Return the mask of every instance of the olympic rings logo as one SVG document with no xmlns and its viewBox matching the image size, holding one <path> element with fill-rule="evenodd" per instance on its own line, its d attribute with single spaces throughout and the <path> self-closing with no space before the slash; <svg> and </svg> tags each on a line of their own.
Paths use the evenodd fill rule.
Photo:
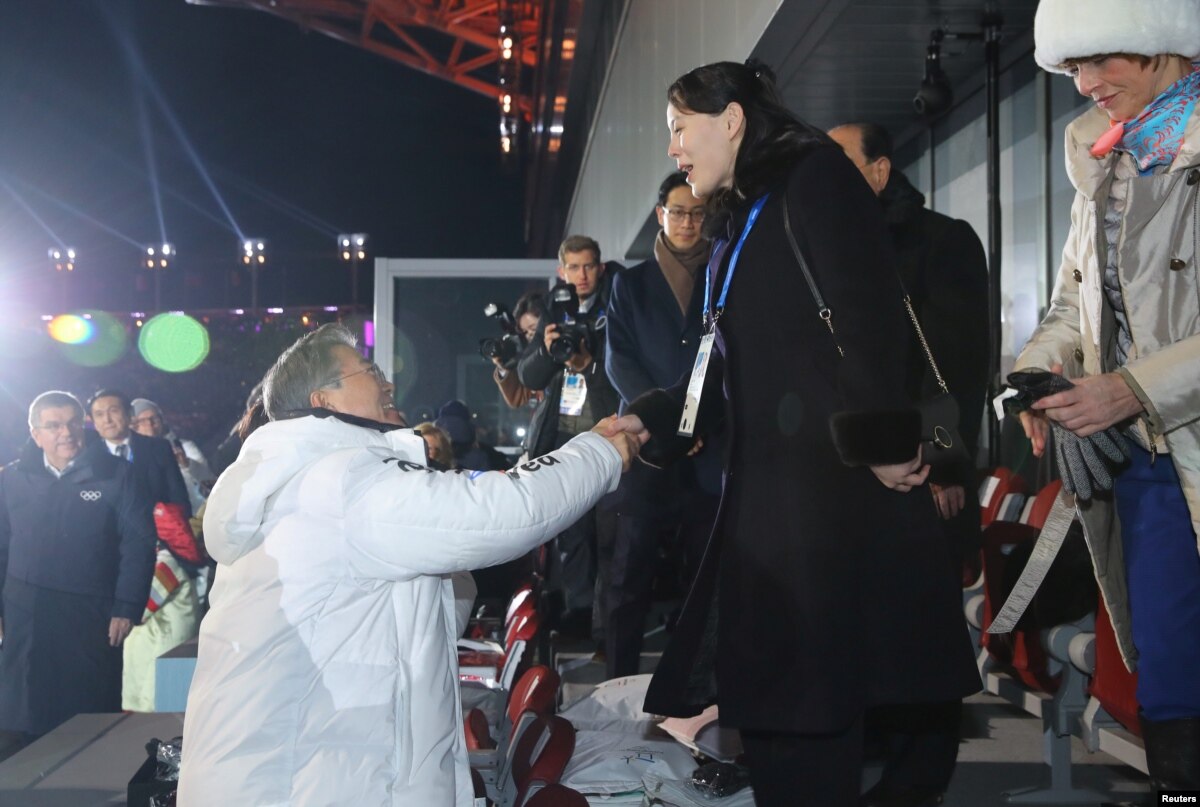
<svg viewBox="0 0 1200 807">
<path fill-rule="evenodd" d="M 101 491 L 85 490 L 80 492 L 81 499 L 87 502 L 95 502 L 101 500 Z"/>
</svg>

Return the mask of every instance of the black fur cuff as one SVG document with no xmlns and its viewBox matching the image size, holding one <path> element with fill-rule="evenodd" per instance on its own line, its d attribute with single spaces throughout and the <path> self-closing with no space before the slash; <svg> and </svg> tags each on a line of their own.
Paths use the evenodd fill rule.
<svg viewBox="0 0 1200 807">
<path fill-rule="evenodd" d="M 843 462 L 850 466 L 896 464 L 912 460 L 916 455 L 920 440 L 921 418 L 918 410 L 875 410 L 858 412 L 839 412 L 830 417 L 830 427 L 835 446 Z"/>
</svg>

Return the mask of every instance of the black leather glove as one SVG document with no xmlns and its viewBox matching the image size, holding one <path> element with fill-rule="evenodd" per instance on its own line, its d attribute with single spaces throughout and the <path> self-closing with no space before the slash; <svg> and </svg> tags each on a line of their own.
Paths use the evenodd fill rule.
<svg viewBox="0 0 1200 807">
<path fill-rule="evenodd" d="M 1113 488 L 1113 468 L 1126 462 L 1130 455 L 1125 439 L 1114 426 L 1083 439 L 1052 420 L 1050 424 L 1056 447 L 1056 458 L 1064 488 L 1084 501 L 1090 500 L 1097 491 L 1107 491 Z M 1007 414 L 1016 415 L 1029 409 L 1035 400 L 1073 388 L 1073 384 L 1063 376 L 1043 370 L 1030 370 L 1009 374 L 1008 381 L 1019 393 L 1005 400 L 1004 407 Z"/>
<path fill-rule="evenodd" d="M 1003 405 L 1006 414 L 1016 416 L 1030 408 L 1033 402 L 1043 397 L 1070 389 L 1074 386 L 1070 381 L 1061 375 L 1044 370 L 1028 370 L 1011 373 L 1007 376 L 1008 384 L 1018 391 L 1016 395 L 1004 400 Z"/>
</svg>

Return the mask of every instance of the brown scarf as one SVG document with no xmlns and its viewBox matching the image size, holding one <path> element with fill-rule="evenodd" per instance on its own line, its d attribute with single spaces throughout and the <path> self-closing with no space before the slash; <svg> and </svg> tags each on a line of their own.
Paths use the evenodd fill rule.
<svg viewBox="0 0 1200 807">
<path fill-rule="evenodd" d="M 685 251 L 675 250 L 667 241 L 664 233 L 660 230 L 654 243 L 654 256 L 678 303 L 681 313 L 686 314 L 692 295 L 698 269 L 707 263 L 710 246 L 709 241 L 701 239 L 692 247 Z"/>
</svg>

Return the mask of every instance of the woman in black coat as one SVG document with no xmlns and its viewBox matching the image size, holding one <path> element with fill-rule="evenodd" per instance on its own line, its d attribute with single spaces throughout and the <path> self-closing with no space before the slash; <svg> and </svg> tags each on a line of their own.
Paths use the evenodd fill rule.
<svg viewBox="0 0 1200 807">
<path fill-rule="evenodd" d="M 765 65 L 720 63 L 695 69 L 675 82 L 668 91 L 669 155 L 677 161 L 697 197 L 709 199 L 706 228 L 716 241 L 709 273 L 706 332 L 715 338 L 692 437 L 677 435 L 687 384 L 648 393 L 634 402 L 618 427 L 651 432 L 644 459 L 670 461 L 722 421 L 729 436 L 720 514 L 694 587 L 648 693 L 645 708 L 652 713 L 689 716 L 716 700 L 723 724 L 740 729 L 758 805 L 855 805 L 859 794 L 863 711 L 868 704 L 946 701 L 980 689 L 963 615 L 958 580 L 939 532 L 931 496 L 905 495 L 928 475 L 919 457 L 919 419 L 903 392 L 910 332 L 880 207 L 852 163 L 825 134 L 796 120 L 780 103 Z M 832 316 L 823 319 L 787 238 L 784 199 L 793 233 Z"/>
</svg>

